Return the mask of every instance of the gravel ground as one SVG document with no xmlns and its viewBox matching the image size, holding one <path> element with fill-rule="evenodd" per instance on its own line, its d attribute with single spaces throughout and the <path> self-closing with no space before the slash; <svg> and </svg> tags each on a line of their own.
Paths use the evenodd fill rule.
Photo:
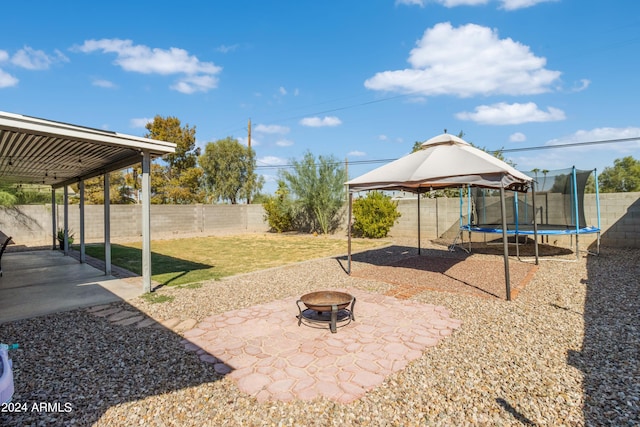
<svg viewBox="0 0 640 427">
<path fill-rule="evenodd" d="M 288 425 L 321 426 L 342 425 L 401 426 L 424 425 L 462 426 L 467 425 L 640 426 L 640 250 L 603 249 L 600 256 L 581 256 L 577 262 L 543 261 L 527 286 L 511 301 L 446 292 L 422 291 L 412 299 L 449 308 L 454 318 L 463 320 L 462 327 L 400 372 L 387 378 L 383 384 L 351 404 L 338 404 L 328 400 L 259 403 L 239 390 L 231 379 L 218 376 L 211 366 L 184 350 L 181 336 L 167 329 L 120 326 L 81 310 L 0 325 L 2 341 L 20 343 L 20 348 L 12 351 L 16 387 L 12 408 L 5 405 L 0 416 L 1 426 L 53 425 L 268 426 Z M 322 259 L 203 284 L 200 288 L 162 288 L 157 293 L 176 296 L 171 303 L 151 304 L 141 299 L 119 304 L 161 320 L 177 317 L 201 320 L 210 315 L 296 295 L 321 288 L 354 287 L 383 294 L 392 286 L 374 279 L 350 277 L 343 272 L 344 260 Z M 416 249 L 399 245 L 354 255 L 354 268 L 397 261 L 417 254 Z M 471 259 L 495 259 L 496 255 L 477 253 Z"/>
</svg>

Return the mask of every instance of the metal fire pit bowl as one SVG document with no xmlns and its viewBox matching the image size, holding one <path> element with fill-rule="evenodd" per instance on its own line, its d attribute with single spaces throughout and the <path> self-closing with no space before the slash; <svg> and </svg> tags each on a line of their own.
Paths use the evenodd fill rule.
<svg viewBox="0 0 640 427">
<path fill-rule="evenodd" d="M 355 297 L 347 293 L 335 291 L 317 291 L 302 296 L 296 303 L 299 309 L 298 324 L 299 326 L 304 319 L 305 323 L 329 323 L 331 332 L 335 333 L 339 323 L 343 326 L 355 319 L 353 312 L 353 308 L 355 303 Z M 299 303 L 301 303 L 307 308 L 303 310 Z"/>
</svg>

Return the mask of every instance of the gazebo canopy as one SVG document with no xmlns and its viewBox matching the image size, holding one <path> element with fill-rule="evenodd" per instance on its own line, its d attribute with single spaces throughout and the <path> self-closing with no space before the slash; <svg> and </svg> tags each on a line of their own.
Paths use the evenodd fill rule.
<svg viewBox="0 0 640 427">
<path fill-rule="evenodd" d="M 459 187 L 465 185 L 493 188 L 503 188 L 516 191 L 526 191 L 532 178 L 520 172 L 506 163 L 453 135 L 445 133 L 430 139 L 423 143 L 421 149 L 347 182 L 350 191 L 355 191 L 379 189 L 419 192 L 425 189 L 451 187 Z"/>
<path fill-rule="evenodd" d="M 0 111 L 0 179 L 5 183 L 31 183 L 49 185 L 55 188 L 61 187 L 133 165 L 141 163 L 143 152 L 148 152 L 151 157 L 157 157 L 167 153 L 175 153 L 175 144 L 168 142 L 127 135 L 105 130 L 96 129 Z"/>
</svg>

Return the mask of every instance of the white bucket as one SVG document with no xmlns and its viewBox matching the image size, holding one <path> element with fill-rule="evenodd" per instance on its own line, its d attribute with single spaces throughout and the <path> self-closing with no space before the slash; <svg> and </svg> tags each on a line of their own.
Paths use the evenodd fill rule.
<svg viewBox="0 0 640 427">
<path fill-rule="evenodd" d="M 12 366 L 12 362 L 8 355 L 8 346 L 4 344 L 0 344 L 0 403 L 6 403 L 11 401 L 14 391 L 14 386 Z"/>
</svg>

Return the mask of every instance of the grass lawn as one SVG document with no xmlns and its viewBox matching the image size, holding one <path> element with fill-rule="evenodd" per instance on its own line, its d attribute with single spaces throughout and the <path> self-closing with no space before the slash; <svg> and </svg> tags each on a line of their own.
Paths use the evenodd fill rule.
<svg viewBox="0 0 640 427">
<path fill-rule="evenodd" d="M 152 279 L 164 285 L 174 286 L 214 279 L 323 257 L 343 255 L 348 251 L 346 238 L 300 235 L 254 234 L 248 235 L 217 237 L 202 237 L 168 240 L 159 240 L 151 242 L 152 258 Z M 111 244 L 112 264 L 141 275 L 141 242 L 128 244 Z M 352 253 L 389 244 L 389 240 L 352 239 Z M 87 255 L 104 260 L 104 246 L 100 244 L 86 246 Z"/>
</svg>

